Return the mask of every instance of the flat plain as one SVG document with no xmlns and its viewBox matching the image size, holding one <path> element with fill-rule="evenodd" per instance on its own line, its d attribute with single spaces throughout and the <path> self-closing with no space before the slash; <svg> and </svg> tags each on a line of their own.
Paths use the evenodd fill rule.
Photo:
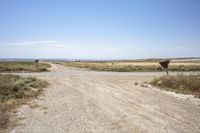
<svg viewBox="0 0 200 133">
<path fill-rule="evenodd" d="M 107 71 L 126 72 L 152 72 L 163 71 L 163 70 L 159 64 L 159 61 L 71 61 L 67 62 L 58 62 L 56 63 L 61 64 L 67 66 L 82 68 L 86 68 L 90 70 L 101 71 Z M 169 70 L 172 71 L 200 71 L 200 64 L 199 60 L 195 61 L 187 61 L 181 60 L 183 61 L 171 61 L 169 66 Z"/>
<path fill-rule="evenodd" d="M 18 120 L 16 126 L 12 126 L 5 130 L 1 130 L 0 132 L 23 133 L 41 132 L 45 133 L 54 132 L 68 132 L 72 133 L 83 132 L 101 132 L 108 133 L 112 132 L 121 133 L 136 133 L 157 132 L 161 133 L 176 132 L 186 133 L 190 132 L 195 133 L 200 133 L 200 99 L 196 98 L 192 95 L 177 94 L 177 93 L 160 89 L 149 84 L 153 79 L 166 75 L 163 69 L 151 72 L 141 71 L 131 72 L 95 71 L 85 67 L 73 67 L 67 64 L 73 62 L 53 62 L 55 63 L 45 62 L 49 67 L 46 72 L 41 72 L 37 73 L 32 71 L 28 72 L 20 71 L 9 73 L 10 74 L 18 75 L 24 78 L 31 76 L 49 83 L 49 86 L 43 90 L 41 95 L 36 99 L 33 99 L 17 108 L 15 112 L 15 118 L 12 120 Z M 147 66 L 152 65 L 159 66 L 157 62 L 146 63 L 142 62 L 135 63 L 131 62 L 106 62 L 110 66 L 114 65 L 119 66 L 135 65 L 136 66 Z M 198 75 L 198 71 L 181 72 L 174 72 L 170 71 L 170 76 L 183 75 Z M 198 66 L 199 62 L 176 62 L 175 65 L 194 66 Z M 78 64 L 83 62 L 74 62 Z M 106 65 L 104 61 L 102 65 Z M 98 62 L 97 65 L 102 64 Z"/>
<path fill-rule="evenodd" d="M 33 76 L 45 80 L 50 84 L 48 88 L 44 89 L 43 95 L 33 101 L 28 105 L 24 105 L 19 108 L 16 114 L 19 119 L 20 117 L 20 125 L 9 130 L 11 133 L 24 133 L 41 132 L 45 133 L 54 132 L 68 132 L 72 133 L 83 132 L 101 132 L 108 133 L 112 132 L 121 133 L 141 133 L 145 132 L 153 133 L 157 132 L 161 133 L 176 132 L 186 133 L 190 132 L 195 133 L 200 133 L 200 100 L 191 95 L 175 94 L 177 93 L 161 90 L 148 84 L 151 81 L 155 78 L 167 74 L 164 72 L 115 72 L 93 71 L 90 70 L 65 66 L 59 64 L 49 63 L 51 65 L 50 72 L 32 73 L 17 73 L 22 76 Z M 196 72 L 184 72 L 181 74 L 196 74 Z M 175 75 L 180 74 L 177 72 L 170 72 L 171 75 Z M 32 108 L 33 105 L 37 105 L 37 108 Z"/>
</svg>

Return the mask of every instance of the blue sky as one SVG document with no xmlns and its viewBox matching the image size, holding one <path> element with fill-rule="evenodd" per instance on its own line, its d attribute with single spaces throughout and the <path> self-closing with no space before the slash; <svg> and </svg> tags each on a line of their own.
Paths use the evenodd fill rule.
<svg viewBox="0 0 200 133">
<path fill-rule="evenodd" d="M 200 0 L 0 0 L 0 58 L 49 58 L 90 59 L 131 59 L 146 58 L 181 57 L 200 57 Z"/>
</svg>

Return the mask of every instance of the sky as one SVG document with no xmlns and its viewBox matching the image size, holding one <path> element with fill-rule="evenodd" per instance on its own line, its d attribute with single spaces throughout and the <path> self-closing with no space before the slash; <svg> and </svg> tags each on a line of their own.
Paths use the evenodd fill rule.
<svg viewBox="0 0 200 133">
<path fill-rule="evenodd" d="M 131 59 L 154 58 L 189 57 L 200 57 L 200 0 L 0 0 L 0 58 L 55 58 L 78 59 Z"/>
</svg>

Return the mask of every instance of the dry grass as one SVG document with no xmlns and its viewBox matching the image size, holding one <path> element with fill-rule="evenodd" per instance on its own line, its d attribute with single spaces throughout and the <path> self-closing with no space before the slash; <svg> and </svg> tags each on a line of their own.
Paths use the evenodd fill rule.
<svg viewBox="0 0 200 133">
<path fill-rule="evenodd" d="M 164 76 L 157 78 L 154 79 L 150 84 L 151 84 L 158 87 L 162 89 L 169 90 L 179 93 L 188 94 L 192 94 L 196 96 L 196 97 L 200 97 L 200 75 L 179 75 L 175 76 Z"/>
<path fill-rule="evenodd" d="M 39 63 L 38 66 L 38 70 L 37 67 L 36 63 L 32 62 L 0 62 L 0 72 L 28 72 L 47 71 L 47 68 L 51 67 L 50 66 L 49 64 L 45 63 Z"/>
<path fill-rule="evenodd" d="M 82 68 L 86 68 L 91 70 L 102 71 L 108 71 L 125 72 L 144 72 L 151 71 L 149 72 L 163 71 L 158 62 L 145 62 L 141 61 L 125 62 L 118 62 L 114 61 L 116 62 L 60 62 L 58 63 L 64 65 L 68 66 Z M 170 71 L 200 71 L 200 63 L 198 62 L 171 62 L 169 68 Z"/>
<path fill-rule="evenodd" d="M 23 78 L 19 76 L 13 75 L 4 75 L 0 74 L 0 131 L 5 131 L 8 127 L 13 125 L 13 124 L 11 120 L 12 116 L 12 112 L 20 105 L 25 103 L 32 98 L 37 97 L 42 92 L 42 88 L 47 87 L 48 83 L 45 81 L 34 78 L 33 77 Z"/>
</svg>

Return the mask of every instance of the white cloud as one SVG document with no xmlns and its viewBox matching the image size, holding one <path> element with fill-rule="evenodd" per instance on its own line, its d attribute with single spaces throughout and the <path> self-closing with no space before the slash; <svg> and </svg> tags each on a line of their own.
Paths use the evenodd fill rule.
<svg viewBox="0 0 200 133">
<path fill-rule="evenodd" d="M 42 40 L 38 41 L 29 41 L 15 42 L 9 42 L 3 43 L 4 45 L 15 46 L 41 46 L 56 47 L 68 47 L 70 46 L 59 41 L 52 40 L 40 41 Z"/>
<path fill-rule="evenodd" d="M 99 42 L 87 43 L 83 41 L 79 42 L 80 41 L 72 41 L 64 42 L 53 40 L 39 40 L 37 41 L 32 41 L 10 42 L 4 42 L 6 43 L 1 42 L 0 45 L 0 57 L 19 57 L 24 58 L 22 57 L 53 58 L 69 58 L 74 59 L 72 58 L 91 59 L 111 59 L 134 58 L 157 58 L 166 57 L 197 56 L 198 54 L 198 49 L 191 46 L 188 46 L 184 44 L 174 45 L 169 45 L 165 44 L 161 45 L 156 44 L 148 46 L 148 47 L 142 44 L 143 45 L 130 45 L 132 46 L 125 45 L 123 46 L 119 43 L 115 43 L 117 44 L 110 42 Z"/>
<path fill-rule="evenodd" d="M 188 50 L 192 49 L 184 46 L 167 47 L 163 47 L 159 46 L 161 47 L 157 46 L 153 46 L 151 49 L 151 50 L 155 50 L 160 51 L 158 50 L 163 51 L 168 51 L 172 50 L 170 51 L 177 50 L 184 50 L 182 49 L 186 50 Z"/>
<path fill-rule="evenodd" d="M 186 49 L 186 47 L 184 46 L 178 46 L 174 48 L 178 49 Z"/>
</svg>

